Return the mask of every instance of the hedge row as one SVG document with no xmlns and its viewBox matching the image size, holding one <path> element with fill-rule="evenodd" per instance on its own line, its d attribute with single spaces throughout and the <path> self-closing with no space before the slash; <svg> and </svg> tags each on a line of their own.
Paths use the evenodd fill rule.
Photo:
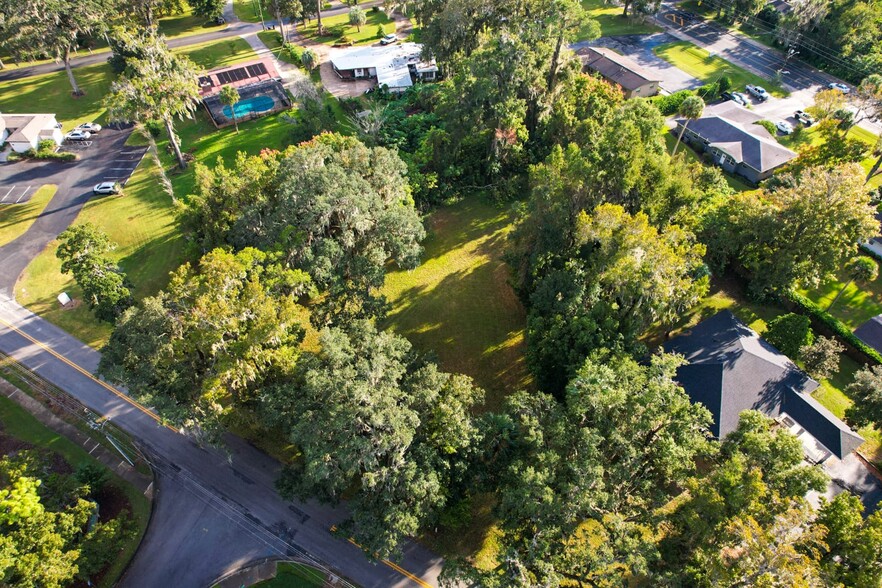
<svg viewBox="0 0 882 588">
<path fill-rule="evenodd" d="M 786 296 L 801 312 L 807 315 L 815 321 L 824 325 L 835 335 L 843 341 L 869 359 L 882 365 L 882 354 L 862 341 L 843 323 L 821 308 L 808 298 L 796 292 L 791 292 Z"/>
</svg>

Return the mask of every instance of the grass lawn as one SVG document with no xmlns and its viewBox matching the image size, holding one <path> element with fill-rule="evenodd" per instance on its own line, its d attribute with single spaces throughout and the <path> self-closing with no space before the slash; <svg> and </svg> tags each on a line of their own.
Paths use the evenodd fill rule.
<svg viewBox="0 0 882 588">
<path fill-rule="evenodd" d="M 0 247 L 11 242 L 26 232 L 44 209 L 56 192 L 56 185 L 46 185 L 40 187 L 32 196 L 28 202 L 23 204 L 8 204 L 0 206 Z"/>
<path fill-rule="evenodd" d="M 424 243 L 423 263 L 413 271 L 396 271 L 387 275 L 384 292 L 392 306 L 386 325 L 408 338 L 418 350 L 436 352 L 442 370 L 470 375 L 487 392 L 486 407 L 497 410 L 505 396 L 532 384 L 525 365 L 524 350 L 525 311 L 509 284 L 509 269 L 502 259 L 508 233 L 513 228 L 510 211 L 477 201 L 464 201 L 437 210 L 428 217 L 426 224 L 429 234 Z"/>
<path fill-rule="evenodd" d="M 252 585 L 256 588 L 320 588 L 325 585 L 328 576 L 323 572 L 315 568 L 298 563 L 279 563 L 277 566 L 277 572 L 275 578 Z"/>
<path fill-rule="evenodd" d="M 679 41 L 658 46 L 652 51 L 658 56 L 692 76 L 706 83 L 713 83 L 723 75 L 728 76 L 732 83 L 732 87 L 741 90 L 748 84 L 761 85 L 773 95 L 781 98 L 788 94 L 779 84 L 756 75 L 717 56 L 711 56 L 709 52 L 689 42 Z"/>
<path fill-rule="evenodd" d="M 618 5 L 612 5 L 602 0 L 582 0 L 581 5 L 600 26 L 602 36 L 636 35 L 649 34 L 660 32 L 661 28 L 651 24 L 645 24 L 638 18 L 622 16 L 623 7 Z M 576 36 L 576 40 L 587 38 L 587 29 L 582 29 Z"/>
<path fill-rule="evenodd" d="M 395 23 L 382 10 L 374 12 L 370 8 L 366 8 L 367 23 L 358 31 L 356 27 L 349 24 L 349 15 L 346 13 L 322 19 L 326 35 L 319 37 L 317 33 L 317 22 L 314 18 L 305 24 L 298 25 L 298 33 L 305 38 L 327 44 L 334 44 L 338 42 L 345 36 L 356 45 L 376 43 L 379 39 L 378 32 L 378 27 L 382 27 L 384 34 L 395 33 Z"/>
<path fill-rule="evenodd" d="M 160 189 L 158 168 L 148 156 L 136 171 L 124 189 L 124 195 L 98 198 L 89 201 L 79 215 L 75 223 L 91 222 L 103 230 L 118 247 L 111 253 L 134 284 L 134 296 L 139 299 L 153 294 L 166 285 L 169 271 L 177 267 L 183 260 L 184 243 L 177 226 L 177 213 L 170 197 Z M 70 275 L 60 274 L 60 262 L 55 255 L 57 242 L 53 241 L 25 270 L 16 285 L 16 298 L 21 304 L 95 348 L 100 348 L 107 340 L 111 331 L 109 324 L 98 321 L 84 304 L 65 311 L 59 305 L 55 297 L 64 290 L 74 299 L 81 300 L 82 294 Z"/>
<path fill-rule="evenodd" d="M 791 149 L 798 152 L 808 147 L 820 145 L 824 140 L 816 125 L 808 128 L 803 128 L 800 132 L 785 136 L 776 136 L 777 140 L 782 144 Z M 867 156 L 859 162 L 863 169 L 868 173 L 876 161 L 876 157 L 872 156 L 870 149 L 876 144 L 877 136 L 865 129 L 855 126 L 849 130 L 848 137 L 862 142 L 867 145 Z M 882 183 L 882 173 L 873 177 L 869 183 L 870 187 L 878 188 Z"/>
<path fill-rule="evenodd" d="M 175 52 L 188 57 L 198 66 L 207 69 L 217 68 L 255 59 L 257 55 L 248 43 L 240 37 L 234 37 L 219 41 L 213 41 L 198 45 L 188 46 Z"/>
<path fill-rule="evenodd" d="M 257 0 L 233 0 L 233 9 L 238 19 L 245 22 L 260 22 L 261 20 L 257 5 Z M 263 6 L 264 14 L 264 18 L 273 18 L 275 17 L 270 17 L 266 6 Z"/>
<path fill-rule="evenodd" d="M 90 456 L 75 443 L 47 428 L 29 413 L 14 402 L 0 394 L 0 420 L 4 433 L 33 445 L 43 447 L 60 454 L 75 470 L 82 463 L 92 463 L 104 466 Z M 137 531 L 132 538 L 124 545 L 118 557 L 110 566 L 98 586 L 107 587 L 114 585 L 137 549 L 141 538 L 146 530 L 150 515 L 150 503 L 138 490 L 117 476 L 113 471 L 108 469 L 110 483 L 124 493 L 130 504 Z"/>
<path fill-rule="evenodd" d="M 842 294 L 833 306 L 827 310 L 852 330 L 853 330 L 872 317 L 882 313 L 882 278 L 878 278 L 872 282 L 859 284 L 851 283 Z M 799 291 L 825 310 L 849 279 L 841 275 L 837 279 L 829 280 L 813 290 Z"/>
<path fill-rule="evenodd" d="M 259 31 L 258 36 L 278 60 L 295 65 L 300 66 L 299 61 L 296 61 L 290 56 L 289 51 L 285 50 L 282 45 L 281 34 L 277 31 Z M 298 45 L 290 45 L 300 56 L 304 48 Z"/>
</svg>

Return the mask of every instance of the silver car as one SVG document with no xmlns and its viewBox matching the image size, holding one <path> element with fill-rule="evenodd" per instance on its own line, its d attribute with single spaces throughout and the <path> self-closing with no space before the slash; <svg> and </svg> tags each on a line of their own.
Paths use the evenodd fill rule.
<svg viewBox="0 0 882 588">
<path fill-rule="evenodd" d="M 85 131 L 93 134 L 101 131 L 103 127 L 99 124 L 91 122 L 89 122 L 78 125 L 75 130 Z"/>
<path fill-rule="evenodd" d="M 119 193 L 119 185 L 115 182 L 102 182 L 93 187 L 93 194 L 115 194 Z"/>
<path fill-rule="evenodd" d="M 79 130 L 73 130 L 65 135 L 65 140 L 76 141 L 85 141 L 91 138 L 91 134 L 89 131 Z"/>
</svg>

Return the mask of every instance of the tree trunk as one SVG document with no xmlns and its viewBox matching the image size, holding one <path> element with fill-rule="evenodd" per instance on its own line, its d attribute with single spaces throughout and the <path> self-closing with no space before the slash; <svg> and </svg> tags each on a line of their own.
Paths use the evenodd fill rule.
<svg viewBox="0 0 882 588">
<path fill-rule="evenodd" d="M 164 119 L 166 130 L 169 137 L 170 144 L 172 145 L 179 166 L 182 170 L 187 168 L 187 164 L 182 155 L 174 130 L 174 128 L 171 116 L 166 116 Z"/>
<path fill-rule="evenodd" d="M 855 279 L 850 279 L 840 290 L 834 298 L 829 304 L 824 311 L 828 311 L 836 302 L 844 292 L 852 283 Z"/>
<path fill-rule="evenodd" d="M 623 18 L 628 16 L 628 10 L 630 6 L 631 2 L 631 0 L 625 0 L 624 5 L 624 9 L 622 14 Z"/>
<path fill-rule="evenodd" d="M 560 59 L 560 54 L 563 42 L 564 32 L 565 25 L 561 29 L 558 36 L 554 52 L 552 57 L 551 70 L 550 70 L 547 82 L 549 94 L 553 94 L 556 83 Z"/>
<path fill-rule="evenodd" d="M 282 18 L 281 14 L 278 8 L 277 3 L 275 6 L 275 13 L 277 20 L 279 24 L 279 28 L 282 42 L 284 45 L 287 41 L 284 24 Z"/>
<path fill-rule="evenodd" d="M 865 180 L 865 183 L 868 183 L 876 174 L 882 164 L 882 154 L 880 154 L 873 166 L 870 170 Z"/>
<path fill-rule="evenodd" d="M 235 107 L 236 104 L 231 105 L 232 116 L 234 123 L 234 124 L 237 136 L 239 133 L 237 115 L 236 116 Z"/>
<path fill-rule="evenodd" d="M 73 94 L 76 96 L 81 96 L 84 94 L 79 87 L 71 67 L 70 62 L 70 51 L 68 47 L 65 51 L 63 60 L 65 68 L 68 78 L 73 90 Z"/>
<path fill-rule="evenodd" d="M 144 6 L 145 14 L 145 19 L 147 27 L 150 28 L 154 26 L 154 19 L 152 3 L 148 1 L 149 2 L 145 2 L 145 8 Z"/>
<path fill-rule="evenodd" d="M 321 14 L 322 4 L 322 0 L 316 0 L 317 8 L 317 36 L 323 36 L 324 34 Z"/>
<path fill-rule="evenodd" d="M 684 134 L 689 121 L 685 120 L 682 128 L 678 136 L 677 141 L 671 155 L 672 158 L 676 154 L 678 147 Z"/>
</svg>

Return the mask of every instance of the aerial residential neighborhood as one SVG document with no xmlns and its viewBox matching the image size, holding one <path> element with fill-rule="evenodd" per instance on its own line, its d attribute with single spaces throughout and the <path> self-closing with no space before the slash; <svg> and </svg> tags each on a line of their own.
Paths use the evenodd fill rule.
<svg viewBox="0 0 882 588">
<path fill-rule="evenodd" d="M 878 0 L 578 0 L 449 0 L 402 2 L 371 0 L 0 0 L 0 585 L 14 587 L 530 587 L 882 587 L 882 3 Z"/>
</svg>

